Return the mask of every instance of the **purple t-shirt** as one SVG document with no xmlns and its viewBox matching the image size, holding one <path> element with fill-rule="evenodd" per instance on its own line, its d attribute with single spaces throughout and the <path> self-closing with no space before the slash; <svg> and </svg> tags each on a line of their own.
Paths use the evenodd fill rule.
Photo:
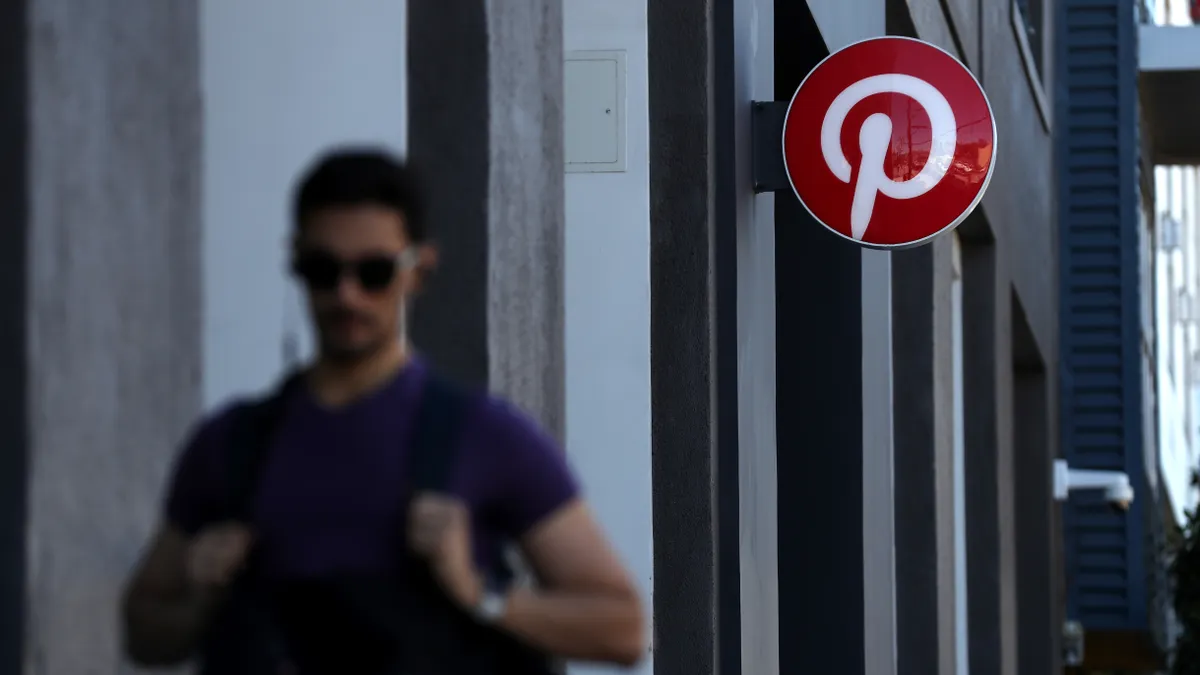
<svg viewBox="0 0 1200 675">
<path fill-rule="evenodd" d="M 407 490 L 409 443 L 428 367 L 416 359 L 384 387 L 346 407 L 326 409 L 303 387 L 291 396 L 264 465 L 252 511 L 263 572 L 272 579 L 293 579 L 349 572 L 378 572 L 394 568 L 400 561 Z M 460 437 L 455 470 L 450 481 L 450 492 L 467 503 L 471 515 L 476 561 L 490 567 L 502 554 L 504 546 L 577 496 L 578 487 L 559 446 L 528 417 L 500 399 L 480 393 L 471 398 Z M 227 446 L 235 405 L 201 423 L 177 463 L 165 503 L 168 520 L 188 534 L 194 533 L 220 517 L 227 470 Z"/>
</svg>

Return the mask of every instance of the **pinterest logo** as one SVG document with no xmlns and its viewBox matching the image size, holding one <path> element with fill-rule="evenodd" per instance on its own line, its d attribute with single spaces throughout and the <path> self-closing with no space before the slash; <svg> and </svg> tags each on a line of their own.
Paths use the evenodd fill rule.
<svg viewBox="0 0 1200 675">
<path fill-rule="evenodd" d="M 879 248 L 897 248 L 921 244 L 961 223 L 981 201 L 994 167 L 995 124 L 987 97 L 969 70 L 949 54 L 933 45 L 909 38 L 887 37 L 859 42 L 831 55 L 809 74 L 793 96 L 785 122 L 783 137 L 784 162 L 794 192 L 812 216 L 830 230 L 861 245 Z"/>
</svg>

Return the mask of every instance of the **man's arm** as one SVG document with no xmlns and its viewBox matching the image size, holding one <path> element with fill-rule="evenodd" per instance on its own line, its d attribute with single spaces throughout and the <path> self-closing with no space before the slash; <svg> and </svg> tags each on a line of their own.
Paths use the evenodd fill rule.
<svg viewBox="0 0 1200 675">
<path fill-rule="evenodd" d="M 124 648 L 132 662 L 148 666 L 173 665 L 187 660 L 192 656 L 215 608 L 224 594 L 222 577 L 238 567 L 249 537 L 244 528 L 213 524 L 213 517 L 220 512 L 213 495 L 220 494 L 220 482 L 225 473 L 222 462 L 235 405 L 203 420 L 195 427 L 175 463 L 165 496 L 163 524 L 134 570 L 122 596 L 121 608 Z M 205 564 L 193 564 L 198 559 Z"/>
<path fill-rule="evenodd" d="M 510 595 L 499 626 L 542 650 L 564 658 L 634 665 L 646 655 L 647 631 L 642 604 L 635 586 L 604 536 L 592 513 L 581 500 L 573 500 L 540 523 L 524 536 L 521 543 L 526 558 L 541 583 L 540 587 L 515 589 Z"/>
<path fill-rule="evenodd" d="M 482 409 L 479 423 L 471 428 L 475 445 L 463 445 L 487 450 L 461 460 L 481 463 L 481 473 L 492 476 L 487 502 L 492 522 L 520 544 L 526 560 L 540 583 L 536 589 L 514 589 L 508 596 L 497 626 L 546 653 L 562 658 L 632 665 L 645 657 L 648 632 L 638 590 L 581 496 L 579 487 L 558 444 L 525 415 L 506 403 L 493 400 Z M 484 586 L 470 553 L 469 516 L 464 503 L 424 494 L 413 506 L 409 531 L 413 547 L 431 561 L 445 589 L 466 609 L 479 608 Z"/>
<path fill-rule="evenodd" d="M 189 582 L 187 568 L 189 540 L 178 528 L 167 525 L 156 535 L 147 552 L 136 568 L 123 596 L 122 608 L 124 649 L 128 657 L 139 666 L 152 667 L 177 665 L 192 657 L 198 642 L 222 594 L 216 587 L 203 588 Z"/>
</svg>

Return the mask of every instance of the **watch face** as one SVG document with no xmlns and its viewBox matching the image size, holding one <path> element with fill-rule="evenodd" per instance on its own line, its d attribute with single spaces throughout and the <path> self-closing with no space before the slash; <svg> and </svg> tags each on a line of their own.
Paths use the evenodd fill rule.
<svg viewBox="0 0 1200 675">
<path fill-rule="evenodd" d="M 513 583 L 512 575 L 498 574 L 487 574 L 484 580 L 484 593 L 475 609 L 474 613 L 479 620 L 486 623 L 493 623 L 503 616 L 507 603 L 507 598 Z"/>
<path fill-rule="evenodd" d="M 507 602 L 507 596 L 503 594 L 493 592 L 489 590 L 482 597 L 476 609 L 476 615 L 482 620 L 489 623 L 497 620 L 503 616 Z"/>
</svg>

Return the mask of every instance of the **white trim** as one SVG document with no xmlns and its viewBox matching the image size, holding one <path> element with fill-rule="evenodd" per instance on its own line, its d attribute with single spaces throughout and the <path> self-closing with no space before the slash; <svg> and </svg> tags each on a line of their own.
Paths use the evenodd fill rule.
<svg viewBox="0 0 1200 675">
<path fill-rule="evenodd" d="M 863 518 L 864 630 L 866 672 L 872 675 L 894 675 L 896 671 L 895 522 L 892 323 L 892 251 L 863 248 L 861 255 L 862 298 L 861 304 L 862 351 Z"/>
<path fill-rule="evenodd" d="M 953 438 L 952 468 L 953 478 L 954 580 L 954 609 L 956 675 L 969 675 L 969 628 L 967 611 L 968 585 L 966 534 L 967 529 L 965 499 L 965 412 L 962 263 L 961 241 L 957 232 L 952 234 L 952 266 L 953 270 L 951 286 Z"/>
<path fill-rule="evenodd" d="M 752 147 L 749 101 L 774 99 L 774 0 L 734 0 L 735 88 L 739 103 L 735 117 L 737 183 L 740 187 L 737 205 L 737 353 L 739 476 L 739 559 L 741 602 L 741 672 L 756 675 L 778 675 L 781 670 L 779 659 L 779 529 L 777 465 L 776 334 L 775 211 L 776 195 L 770 193 L 755 195 L 750 188 Z"/>
</svg>

